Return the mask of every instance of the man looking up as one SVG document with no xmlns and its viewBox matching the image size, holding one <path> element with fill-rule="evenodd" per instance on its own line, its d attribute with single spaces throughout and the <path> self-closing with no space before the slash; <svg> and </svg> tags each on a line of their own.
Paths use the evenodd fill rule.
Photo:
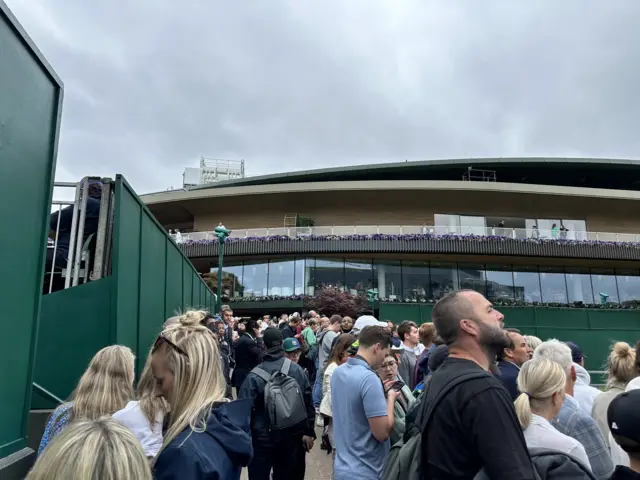
<svg viewBox="0 0 640 480">
<path fill-rule="evenodd" d="M 402 380 L 413 390 L 415 386 L 414 381 L 414 372 L 417 359 L 425 348 L 419 341 L 419 335 L 417 325 L 411 321 L 403 321 L 398 327 L 398 334 L 402 343 L 401 345 L 402 349 L 399 358 L 398 372 Z"/>
<path fill-rule="evenodd" d="M 371 326 L 363 328 L 358 337 L 359 346 L 356 356 L 349 359 L 335 370 L 331 378 L 331 395 L 336 455 L 334 465 L 334 480 L 379 480 L 390 448 L 389 440 L 394 424 L 394 408 L 399 392 L 393 388 L 395 381 L 386 382 L 384 387 L 376 372 L 390 351 L 391 337 L 383 326 Z"/>
<path fill-rule="evenodd" d="M 433 480 L 472 479 L 484 467 L 489 478 L 493 480 L 532 480 L 536 478 L 519 422 L 510 396 L 500 381 L 487 371 L 497 353 L 508 345 L 509 341 L 501 326 L 503 317 L 484 296 L 474 291 L 461 290 L 449 294 L 438 301 L 433 309 L 432 318 L 438 333 L 449 349 L 449 356 L 431 377 L 422 407 L 427 408 L 447 385 L 458 377 L 470 375 L 475 376 L 452 387 L 434 407 L 433 413 L 427 425 L 422 424 L 422 476 Z"/>
<path fill-rule="evenodd" d="M 500 351 L 497 356 L 500 373 L 499 378 L 514 400 L 518 397 L 520 393 L 517 387 L 517 379 L 522 365 L 531 358 L 532 350 L 528 347 L 524 338 L 517 329 L 505 329 L 510 342 L 508 346 Z"/>
</svg>

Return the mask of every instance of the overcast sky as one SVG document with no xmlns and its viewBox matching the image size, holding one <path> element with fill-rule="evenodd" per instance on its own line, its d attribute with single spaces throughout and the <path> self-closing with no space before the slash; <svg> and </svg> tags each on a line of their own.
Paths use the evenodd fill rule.
<svg viewBox="0 0 640 480">
<path fill-rule="evenodd" d="M 466 157 L 538 155 L 640 158 L 640 0 L 595 1 L 383 0 L 181 0 L 5 0 L 65 83 L 65 97 L 58 163 L 58 180 L 75 180 L 83 176 L 124 174 L 139 193 L 181 187 L 183 167 L 196 166 L 200 156 L 245 160 L 248 175 L 360 163 Z"/>
</svg>

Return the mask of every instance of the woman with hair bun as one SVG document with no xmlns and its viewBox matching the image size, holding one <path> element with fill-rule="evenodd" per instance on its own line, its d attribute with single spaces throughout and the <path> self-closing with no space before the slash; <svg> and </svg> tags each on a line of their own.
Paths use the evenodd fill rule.
<svg viewBox="0 0 640 480">
<path fill-rule="evenodd" d="M 576 440 L 556 430 L 550 422 L 557 415 L 561 408 L 564 400 L 566 379 L 566 373 L 559 364 L 546 358 L 537 358 L 523 363 L 517 379 L 518 390 L 522 392 L 515 401 L 516 414 L 521 425 L 528 448 L 544 448 L 557 451 L 572 456 L 581 462 L 591 472 L 590 462 L 583 445 Z"/>
<path fill-rule="evenodd" d="M 636 365 L 636 351 L 627 342 L 617 342 L 612 345 L 607 362 L 607 373 L 608 379 L 607 384 L 609 388 L 606 392 L 600 394 L 595 398 L 592 412 L 592 416 L 598 425 L 602 433 L 606 446 L 611 449 L 609 434 L 610 432 L 608 425 L 607 418 L 607 411 L 610 404 L 615 397 L 624 392 L 629 382 L 638 376 L 638 371 Z"/>
<path fill-rule="evenodd" d="M 214 334 L 202 324 L 203 312 L 189 311 L 180 317 L 177 324 L 161 332 L 152 349 L 151 367 L 158 391 L 168 402 L 171 408 L 166 425 L 163 443 L 154 463 L 155 480 L 172 480 L 196 478 L 218 478 L 228 480 L 239 480 L 242 467 L 247 466 L 252 458 L 253 452 L 250 430 L 252 403 L 251 399 L 230 402 L 225 398 L 226 384 L 223 374 L 218 344 Z"/>
</svg>

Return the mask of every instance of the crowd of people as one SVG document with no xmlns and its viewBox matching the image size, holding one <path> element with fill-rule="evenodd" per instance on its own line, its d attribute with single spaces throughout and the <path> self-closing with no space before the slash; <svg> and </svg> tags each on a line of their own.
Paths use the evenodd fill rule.
<svg viewBox="0 0 640 480">
<path fill-rule="evenodd" d="M 608 389 L 603 392 L 591 386 L 581 347 L 573 342 L 527 336 L 505 326 L 503 317 L 484 296 L 474 291 L 460 290 L 449 294 L 435 304 L 431 322 L 420 325 L 408 320 L 395 325 L 364 314 L 355 320 L 335 314 L 329 317 L 312 312 L 257 319 L 237 319 L 228 305 L 215 315 L 202 311 L 190 311 L 167 320 L 150 349 L 144 367 L 135 385 L 135 357 L 129 348 L 117 345 L 104 348 L 94 356 L 69 400 L 56 408 L 48 420 L 35 464 L 27 479 L 239 479 L 245 466 L 250 480 L 301 480 L 305 477 L 307 453 L 316 447 L 331 456 L 335 480 L 446 479 L 640 479 L 640 358 L 636 349 L 624 342 L 615 343 L 608 358 Z"/>
</svg>

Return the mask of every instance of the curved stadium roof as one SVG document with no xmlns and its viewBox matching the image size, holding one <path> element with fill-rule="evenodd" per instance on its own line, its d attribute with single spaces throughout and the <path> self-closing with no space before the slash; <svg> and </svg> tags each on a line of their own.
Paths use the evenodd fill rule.
<svg viewBox="0 0 640 480">
<path fill-rule="evenodd" d="M 536 158 L 483 158 L 413 161 L 363 165 L 319 169 L 255 176 L 192 188 L 189 190 L 256 185 L 269 185 L 293 183 L 380 180 L 394 181 L 409 180 L 461 180 L 469 168 L 495 172 L 496 181 L 500 182 L 625 190 L 640 190 L 640 162 L 636 160 L 583 158 L 560 158 L 538 157 Z"/>
</svg>

